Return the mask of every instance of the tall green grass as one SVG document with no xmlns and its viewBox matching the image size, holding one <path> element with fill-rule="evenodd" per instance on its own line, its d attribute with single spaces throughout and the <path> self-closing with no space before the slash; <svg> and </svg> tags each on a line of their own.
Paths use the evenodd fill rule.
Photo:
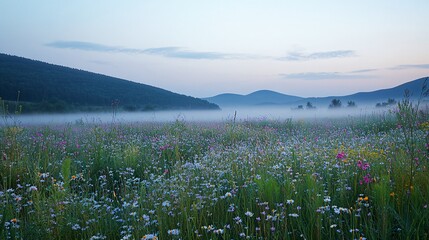
<svg viewBox="0 0 429 240">
<path fill-rule="evenodd" d="M 241 239 L 427 239 L 429 232 L 429 184 L 426 119 L 421 118 L 413 126 L 411 141 L 404 137 L 404 124 L 398 129 L 398 118 L 393 114 L 382 116 L 369 116 L 328 121 L 260 121 L 209 123 L 189 123 L 178 121 L 171 123 L 125 124 L 115 122 L 111 124 L 70 124 L 62 126 L 41 126 L 29 127 L 8 124 L 0 129 L 0 152 L 2 157 L 0 167 L 0 239 Z"/>
</svg>

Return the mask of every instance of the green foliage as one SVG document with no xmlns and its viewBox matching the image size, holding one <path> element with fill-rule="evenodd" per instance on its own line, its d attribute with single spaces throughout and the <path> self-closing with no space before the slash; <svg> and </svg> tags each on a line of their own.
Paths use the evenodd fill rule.
<svg viewBox="0 0 429 240">
<path fill-rule="evenodd" d="M 69 188 L 71 176 L 71 164 L 72 160 L 70 158 L 66 158 L 63 162 L 62 164 L 62 168 L 61 170 L 62 176 L 64 180 L 64 186 L 67 190 Z"/>
<path fill-rule="evenodd" d="M 429 162 L 425 147 L 426 125 L 420 120 L 414 131 L 414 157 L 419 159 L 419 165 L 410 161 L 410 154 L 402 128 L 397 128 L 397 119 L 390 115 L 308 122 L 300 121 L 231 121 L 220 123 L 188 123 L 179 120 L 173 123 L 115 124 L 97 125 L 83 123 L 64 126 L 0 127 L 1 178 L 0 193 L 0 239 L 94 239 L 149 238 L 156 235 L 160 239 L 262 239 L 360 239 L 428 239 L 429 220 Z M 414 164 L 410 185 L 410 164 Z"/>
<path fill-rule="evenodd" d="M 409 182 L 408 184 L 409 188 L 409 192 L 411 192 L 416 172 L 416 168 L 420 166 L 420 161 L 418 156 L 418 151 L 423 148 L 422 143 L 419 138 L 422 135 L 418 133 L 423 129 L 419 128 L 420 124 L 426 122 L 428 114 L 420 110 L 420 105 L 423 98 L 427 97 L 429 93 L 429 89 L 427 87 L 427 78 L 422 86 L 422 90 L 420 96 L 416 102 L 410 101 L 410 93 L 406 90 L 404 99 L 397 104 L 398 108 L 396 114 L 398 124 L 402 131 L 401 131 L 404 141 L 403 143 L 408 155 L 409 163 Z"/>
</svg>

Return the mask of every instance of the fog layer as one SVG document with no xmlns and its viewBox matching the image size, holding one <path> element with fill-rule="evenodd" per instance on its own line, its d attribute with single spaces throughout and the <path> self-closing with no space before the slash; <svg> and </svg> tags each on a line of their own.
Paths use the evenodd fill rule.
<svg viewBox="0 0 429 240">
<path fill-rule="evenodd" d="M 295 110 L 285 107 L 251 107 L 247 108 L 226 108 L 221 110 L 191 111 L 164 111 L 142 112 L 129 112 L 107 113 L 84 113 L 62 114 L 40 114 L 11 116 L 0 121 L 0 125 L 11 124 L 36 125 L 64 124 L 69 123 L 73 124 L 80 123 L 107 123 L 118 122 L 125 123 L 148 122 L 172 122 L 177 120 L 188 122 L 209 122 L 236 121 L 250 121 L 267 120 L 280 121 L 288 119 L 297 120 L 305 119 L 310 120 L 320 120 L 328 118 L 355 117 L 363 117 L 378 114 L 384 114 L 390 110 L 386 108 L 362 107 L 349 108 L 345 107 L 338 109 L 305 109 Z"/>
</svg>

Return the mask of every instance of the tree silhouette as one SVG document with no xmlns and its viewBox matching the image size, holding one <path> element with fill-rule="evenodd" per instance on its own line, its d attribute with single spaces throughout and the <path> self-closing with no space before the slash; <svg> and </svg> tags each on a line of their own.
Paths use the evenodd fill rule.
<svg viewBox="0 0 429 240">
<path fill-rule="evenodd" d="M 392 98 L 388 98 L 387 102 L 378 103 L 377 102 L 376 107 L 384 107 L 391 106 L 396 104 L 396 100 Z"/>
<path fill-rule="evenodd" d="M 387 104 L 389 105 L 393 105 L 396 104 L 396 100 L 392 98 L 388 98 Z"/>
<path fill-rule="evenodd" d="M 334 99 L 331 101 L 331 105 L 330 103 L 329 108 L 340 108 L 342 104 L 340 100 L 338 99 Z"/>
<path fill-rule="evenodd" d="M 356 105 L 354 101 L 348 101 L 347 106 L 348 107 L 356 107 Z"/>
<path fill-rule="evenodd" d="M 307 102 L 306 107 L 308 109 L 314 109 L 315 108 L 312 104 L 311 102 Z"/>
</svg>

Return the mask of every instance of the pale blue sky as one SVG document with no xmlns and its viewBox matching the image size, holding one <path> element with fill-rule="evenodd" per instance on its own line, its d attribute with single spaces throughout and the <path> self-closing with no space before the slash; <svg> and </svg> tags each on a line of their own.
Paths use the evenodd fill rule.
<svg viewBox="0 0 429 240">
<path fill-rule="evenodd" d="M 394 0 L 331 1 L 229 0 L 175 0 L 93 1 L 0 0 L 0 52 L 95 72 L 144 83 L 180 93 L 197 97 L 207 97 L 226 92 L 246 94 L 263 88 L 297 96 L 317 96 L 340 95 L 391 87 L 429 74 L 429 0 L 400 1 Z"/>
</svg>

